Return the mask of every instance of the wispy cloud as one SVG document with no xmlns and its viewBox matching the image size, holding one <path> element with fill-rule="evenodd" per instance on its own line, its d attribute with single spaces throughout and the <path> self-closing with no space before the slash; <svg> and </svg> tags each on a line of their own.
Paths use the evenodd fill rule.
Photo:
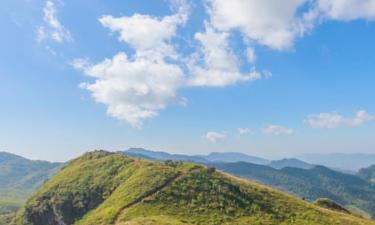
<svg viewBox="0 0 375 225">
<path fill-rule="evenodd" d="M 213 132 L 207 132 L 207 134 L 205 136 L 206 139 L 212 143 L 217 143 L 219 141 L 223 140 L 227 138 L 227 135 L 225 133 Z"/>
<path fill-rule="evenodd" d="M 56 7 L 53 1 L 52 0 L 48 0 L 45 5 L 43 9 L 43 18 L 44 24 L 38 27 L 36 32 L 37 34 L 37 41 L 40 42 L 47 40 L 51 40 L 58 43 L 68 42 L 72 41 L 72 37 L 70 31 L 64 27 L 58 19 L 57 16 L 57 12 Z"/>
<path fill-rule="evenodd" d="M 248 128 L 238 128 L 238 133 L 241 135 L 248 134 L 250 131 L 250 129 Z"/>
<path fill-rule="evenodd" d="M 304 121 L 304 122 L 308 124 L 313 128 L 336 128 L 341 126 L 356 127 L 360 126 L 375 119 L 375 116 L 370 114 L 363 110 L 359 111 L 358 111 L 354 117 L 345 117 L 335 112 L 327 113 L 322 113 L 309 115 Z"/>
<path fill-rule="evenodd" d="M 261 131 L 265 134 L 280 136 L 285 135 L 290 135 L 294 133 L 294 130 L 290 128 L 285 127 L 278 125 L 268 125 L 262 128 L 261 127 Z"/>
</svg>

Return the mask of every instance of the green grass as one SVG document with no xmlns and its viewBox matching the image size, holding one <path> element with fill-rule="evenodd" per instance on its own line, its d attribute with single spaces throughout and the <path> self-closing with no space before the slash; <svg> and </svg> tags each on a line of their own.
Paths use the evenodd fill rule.
<svg viewBox="0 0 375 225">
<path fill-rule="evenodd" d="M 168 161 L 164 163 L 135 159 L 116 154 L 99 151 L 88 153 L 68 164 L 60 173 L 45 184 L 26 204 L 18 213 L 12 225 L 53 225 L 57 224 L 78 225 L 108 225 L 112 224 L 123 225 L 162 225 L 166 224 L 175 225 L 199 225 L 238 224 L 271 225 L 375 225 L 372 221 L 346 214 L 325 209 L 267 187 L 247 181 L 219 172 L 214 169 L 190 163 L 177 163 Z"/>
</svg>

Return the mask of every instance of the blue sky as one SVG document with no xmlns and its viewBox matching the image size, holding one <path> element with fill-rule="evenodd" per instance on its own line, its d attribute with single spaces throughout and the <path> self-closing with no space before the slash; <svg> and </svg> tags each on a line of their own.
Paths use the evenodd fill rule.
<svg viewBox="0 0 375 225">
<path fill-rule="evenodd" d="M 43 0 L 6 0 L 0 3 L 0 96 L 0 149 L 32 158 L 63 161 L 93 149 L 121 150 L 130 147 L 141 147 L 178 153 L 201 154 L 213 151 L 238 151 L 269 158 L 288 157 L 304 153 L 358 152 L 375 153 L 375 73 L 375 5 L 373 0 L 356 1 L 352 0 L 288 0 L 281 4 L 278 0 L 256 1 L 235 0 L 231 1 L 217 0 L 197 1 L 189 0 L 91 1 Z"/>
</svg>

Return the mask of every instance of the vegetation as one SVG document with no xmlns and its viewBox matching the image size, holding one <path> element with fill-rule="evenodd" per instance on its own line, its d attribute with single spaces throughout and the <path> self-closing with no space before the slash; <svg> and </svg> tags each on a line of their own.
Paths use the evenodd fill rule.
<svg viewBox="0 0 375 225">
<path fill-rule="evenodd" d="M 14 213 L 3 213 L 5 214 L 0 214 L 0 225 L 7 225 L 11 224 L 13 219 L 15 215 Z"/>
<path fill-rule="evenodd" d="M 153 162 L 127 157 L 120 154 L 97 151 L 92 153 L 88 153 L 68 164 L 53 178 L 46 183 L 26 204 L 17 214 L 11 224 L 16 225 L 57 225 L 61 224 L 72 225 L 104 225 L 115 224 L 120 225 L 163 224 L 178 225 L 201 224 L 207 225 L 222 224 L 287 225 L 291 224 L 300 225 L 375 225 L 375 222 L 317 206 L 264 186 L 227 175 L 214 169 L 191 163 L 182 163 L 170 161 L 162 162 Z"/>
<path fill-rule="evenodd" d="M 45 181 L 56 173 L 60 168 L 62 164 L 58 163 L 53 163 L 42 161 L 36 161 L 30 160 L 8 153 L 0 152 L 0 214 L 12 212 L 18 209 L 31 194 L 35 192 Z"/>
<path fill-rule="evenodd" d="M 375 217 L 375 185 L 354 175 L 344 174 L 321 166 L 317 166 L 309 170 L 289 167 L 279 170 L 264 166 L 247 163 L 239 162 L 238 163 L 210 164 L 219 169 L 237 176 L 255 180 L 259 182 L 293 194 L 309 201 L 314 201 L 319 198 L 328 198 L 333 200 L 356 213 L 366 214 L 370 217 Z"/>
</svg>

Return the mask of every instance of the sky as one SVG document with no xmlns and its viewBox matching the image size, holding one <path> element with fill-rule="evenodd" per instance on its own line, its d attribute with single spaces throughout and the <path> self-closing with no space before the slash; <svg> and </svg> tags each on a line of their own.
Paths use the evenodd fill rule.
<svg viewBox="0 0 375 225">
<path fill-rule="evenodd" d="M 166 151 L 171 153 L 202 154 L 214 151 L 234 151 L 274 159 L 299 155 L 305 153 L 375 153 L 375 0 L 232 0 L 137 0 L 108 1 L 90 0 L 73 1 L 63 0 L 5 0 L 0 3 L 0 151 L 6 151 L 34 159 L 65 161 L 78 156 L 84 152 L 96 149 L 115 151 L 135 147 Z"/>
</svg>

